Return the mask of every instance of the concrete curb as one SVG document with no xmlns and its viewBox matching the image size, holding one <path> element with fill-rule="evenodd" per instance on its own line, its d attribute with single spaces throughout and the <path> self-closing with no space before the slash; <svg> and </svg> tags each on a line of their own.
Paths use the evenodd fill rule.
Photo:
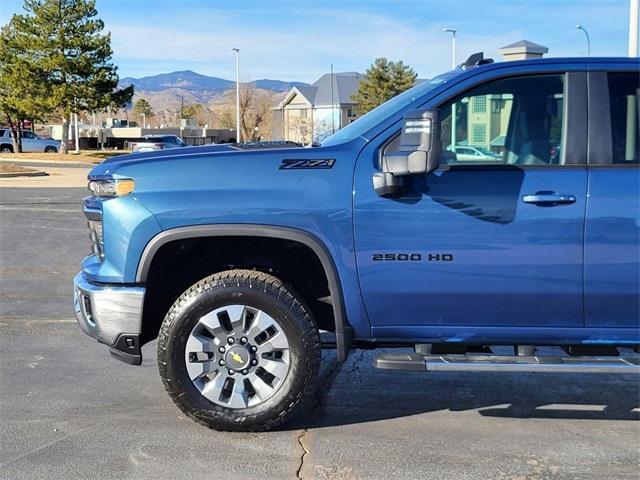
<svg viewBox="0 0 640 480">
<path fill-rule="evenodd" d="M 42 171 L 36 171 L 32 172 L 18 172 L 4 173 L 0 173 L 0 178 L 4 178 L 25 177 L 31 177 L 48 176 L 50 175 L 46 172 Z"/>
</svg>

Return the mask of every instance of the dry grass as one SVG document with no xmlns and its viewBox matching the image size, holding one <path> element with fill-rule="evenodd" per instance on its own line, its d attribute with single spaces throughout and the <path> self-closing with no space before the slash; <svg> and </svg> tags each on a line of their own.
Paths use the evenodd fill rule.
<svg viewBox="0 0 640 480">
<path fill-rule="evenodd" d="M 91 163 L 89 164 L 99 163 L 103 160 L 108 157 L 131 153 L 131 152 L 124 150 L 110 150 L 106 151 L 92 150 L 82 150 L 79 154 L 71 153 L 66 155 L 59 153 L 15 153 L 3 154 L 3 159 L 28 160 L 44 160 L 56 162 L 83 163 Z"/>
<path fill-rule="evenodd" d="M 36 171 L 37 169 L 19 166 L 9 163 L 0 163 L 0 174 L 7 173 L 27 173 Z"/>
</svg>

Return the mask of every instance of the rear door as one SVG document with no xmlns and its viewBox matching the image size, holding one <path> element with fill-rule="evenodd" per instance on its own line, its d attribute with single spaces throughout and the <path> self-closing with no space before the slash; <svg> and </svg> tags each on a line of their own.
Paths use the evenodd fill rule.
<svg viewBox="0 0 640 480">
<path fill-rule="evenodd" d="M 640 324 L 640 114 L 640 75 L 636 64 L 626 71 L 607 67 L 589 73 L 589 194 L 586 212 L 585 235 L 585 321 L 587 327 L 610 328 L 639 328 Z"/>
</svg>

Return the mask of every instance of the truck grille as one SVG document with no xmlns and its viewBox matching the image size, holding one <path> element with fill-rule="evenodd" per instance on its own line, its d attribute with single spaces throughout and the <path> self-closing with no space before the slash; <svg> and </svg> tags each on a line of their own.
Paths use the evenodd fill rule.
<svg viewBox="0 0 640 480">
<path fill-rule="evenodd" d="M 91 242 L 92 253 L 96 256 L 102 261 L 104 257 L 104 249 L 103 230 L 101 221 L 89 220 L 87 224 L 90 231 L 89 237 Z"/>
</svg>

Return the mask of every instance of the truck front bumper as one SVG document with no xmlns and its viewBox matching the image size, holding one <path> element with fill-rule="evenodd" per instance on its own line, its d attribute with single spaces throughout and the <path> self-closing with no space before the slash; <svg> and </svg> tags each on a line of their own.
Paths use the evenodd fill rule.
<svg viewBox="0 0 640 480">
<path fill-rule="evenodd" d="M 132 365 L 140 365 L 142 360 L 140 345 L 140 337 L 145 289 L 140 287 L 119 286 L 94 284 L 85 279 L 83 273 L 79 272 L 74 278 L 74 306 L 76 317 L 81 329 L 89 336 L 110 347 L 110 353 L 119 360 Z"/>
</svg>

